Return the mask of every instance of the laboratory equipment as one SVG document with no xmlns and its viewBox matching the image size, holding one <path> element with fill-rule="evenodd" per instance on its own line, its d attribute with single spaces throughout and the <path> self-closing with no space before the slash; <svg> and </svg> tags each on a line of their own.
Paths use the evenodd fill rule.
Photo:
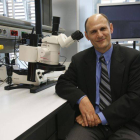
<svg viewBox="0 0 140 140">
<path fill-rule="evenodd" d="M 30 44 L 28 45 L 20 45 L 19 50 L 19 59 L 28 62 L 28 71 L 26 70 L 19 71 L 14 70 L 12 75 L 13 83 L 18 85 L 16 88 L 15 85 L 10 85 L 5 87 L 6 91 L 7 90 L 24 87 L 24 84 L 26 88 L 28 83 L 29 87 L 33 87 L 34 88 L 30 90 L 30 92 L 35 93 L 46 88 L 51 85 L 54 85 L 56 82 L 48 84 L 47 81 L 47 76 L 49 72 L 54 71 L 60 71 L 65 70 L 65 66 L 60 64 L 59 62 L 60 52 L 60 47 L 64 48 L 69 46 L 76 41 L 81 40 L 79 39 L 83 38 L 83 34 L 78 30 L 73 33 L 72 34 L 72 35 L 68 37 L 64 34 L 60 33 L 58 36 L 58 32 L 60 19 L 59 17 L 54 17 L 53 19 L 53 23 L 52 36 L 47 36 L 41 39 L 42 41 L 41 46 L 38 46 L 39 42 L 39 35 L 37 34 L 30 34 L 26 36 L 29 40 Z"/>
</svg>

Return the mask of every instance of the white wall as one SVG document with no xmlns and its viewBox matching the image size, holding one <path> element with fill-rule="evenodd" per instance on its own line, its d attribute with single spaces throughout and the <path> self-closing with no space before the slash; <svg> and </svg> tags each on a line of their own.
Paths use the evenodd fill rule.
<svg viewBox="0 0 140 140">
<path fill-rule="evenodd" d="M 70 36 L 74 31 L 79 30 L 84 34 L 85 28 L 84 26 L 85 22 L 86 19 L 95 13 L 97 4 L 100 1 L 98 0 L 52 0 L 52 14 L 53 16 L 57 16 L 61 17 L 60 23 L 60 27 L 64 28 L 67 31 L 64 33 L 68 36 Z M 79 41 L 79 43 L 75 43 L 72 45 L 68 47 L 70 48 L 65 48 L 61 49 L 61 55 L 63 55 L 67 57 L 67 62 L 69 62 L 71 61 L 71 57 L 78 52 L 83 50 L 92 46 L 90 42 L 84 37 L 84 38 Z M 63 61 L 62 57 L 60 60 L 61 61 Z"/>
<path fill-rule="evenodd" d="M 82 33 L 84 34 L 85 30 L 85 23 L 86 19 L 92 15 L 93 15 L 94 6 L 93 3 L 94 0 L 80 0 L 79 5 L 79 27 L 81 28 L 79 28 Z M 78 51 L 81 51 L 88 48 L 92 46 L 89 40 L 88 42 L 87 39 L 85 37 L 84 35 L 84 37 L 80 42 L 79 46 L 78 47 Z"/>
<path fill-rule="evenodd" d="M 66 30 L 65 34 L 68 36 L 69 36 L 78 29 L 77 24 L 77 19 L 78 17 L 77 12 L 78 14 L 77 5 L 77 0 L 52 0 L 52 14 L 53 16 L 57 16 L 61 17 L 60 22 L 60 27 L 64 28 Z M 62 48 L 61 50 L 61 54 L 62 56 L 66 56 L 67 58 L 67 62 L 70 62 L 71 61 L 71 57 L 75 54 L 77 53 L 77 43 L 75 43 L 73 44 L 67 48 Z M 61 58 L 60 61 L 62 61 L 65 59 Z"/>
</svg>

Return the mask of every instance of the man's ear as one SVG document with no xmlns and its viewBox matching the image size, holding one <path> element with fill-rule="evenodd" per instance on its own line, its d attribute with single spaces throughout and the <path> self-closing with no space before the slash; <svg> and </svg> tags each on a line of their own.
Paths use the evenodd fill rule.
<svg viewBox="0 0 140 140">
<path fill-rule="evenodd" d="M 87 32 L 85 30 L 85 36 L 87 39 L 88 41 L 89 39 Z"/>
<path fill-rule="evenodd" d="M 113 25 L 114 24 L 110 23 L 110 29 L 111 35 L 113 32 Z"/>
</svg>

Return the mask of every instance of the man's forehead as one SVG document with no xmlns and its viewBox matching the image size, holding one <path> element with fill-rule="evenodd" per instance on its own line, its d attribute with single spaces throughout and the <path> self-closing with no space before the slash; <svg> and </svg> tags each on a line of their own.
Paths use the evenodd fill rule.
<svg viewBox="0 0 140 140">
<path fill-rule="evenodd" d="M 101 19 L 93 20 L 89 20 L 89 22 L 87 24 L 87 29 L 90 29 L 91 30 L 95 28 L 108 27 L 109 27 L 109 25 L 107 21 L 103 18 Z"/>
<path fill-rule="evenodd" d="M 89 25 L 91 24 L 95 25 L 93 24 L 98 24 L 102 22 L 104 23 L 108 23 L 107 19 L 101 15 L 99 13 L 98 15 L 94 15 L 90 17 L 89 18 L 87 22 L 87 26 L 89 23 Z"/>
</svg>

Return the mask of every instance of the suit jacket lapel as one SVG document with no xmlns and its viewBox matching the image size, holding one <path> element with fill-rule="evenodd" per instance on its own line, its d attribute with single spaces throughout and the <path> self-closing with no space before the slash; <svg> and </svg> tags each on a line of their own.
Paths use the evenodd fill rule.
<svg viewBox="0 0 140 140">
<path fill-rule="evenodd" d="M 84 75 L 86 80 L 85 83 L 86 81 L 87 90 L 88 90 L 87 94 L 89 97 L 89 98 L 93 105 L 95 105 L 96 89 L 96 56 L 94 48 L 93 49 L 92 48 L 87 56 L 86 56 L 84 64 L 85 65 L 84 68 L 85 75 Z"/>
<path fill-rule="evenodd" d="M 121 88 L 123 80 L 124 71 L 125 69 L 125 65 L 123 63 L 123 56 L 120 51 L 118 46 L 113 46 L 113 50 L 111 59 L 110 74 L 111 91 L 113 101 L 119 97 L 121 93 Z"/>
</svg>

